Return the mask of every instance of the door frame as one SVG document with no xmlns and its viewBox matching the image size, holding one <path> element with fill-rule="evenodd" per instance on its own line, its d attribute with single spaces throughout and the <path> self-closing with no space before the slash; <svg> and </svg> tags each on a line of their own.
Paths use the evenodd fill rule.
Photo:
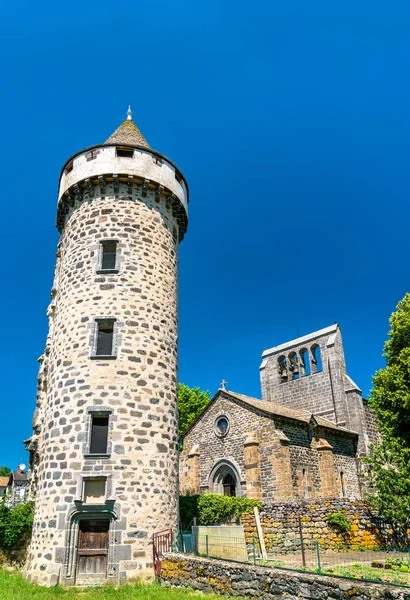
<svg viewBox="0 0 410 600">
<path fill-rule="evenodd" d="M 81 520 L 109 520 L 109 525 L 107 571 L 106 581 L 116 582 L 119 574 L 119 565 L 115 550 L 118 534 L 117 528 L 118 522 L 118 516 L 114 510 L 114 502 L 107 501 L 103 504 L 99 505 L 86 505 L 81 501 L 77 501 L 74 508 L 68 513 L 66 524 L 66 539 L 63 568 L 62 571 L 62 585 L 75 585 L 75 580 L 77 568 L 79 529 L 79 524 Z"/>
<path fill-rule="evenodd" d="M 83 576 L 84 580 L 88 579 L 87 583 L 97 582 L 99 583 L 107 580 L 108 568 L 109 544 L 110 520 L 105 517 L 101 519 L 97 519 L 86 517 L 79 519 L 78 526 L 77 555 L 76 560 L 74 581 L 76 586 L 78 583 L 77 579 L 79 575 Z M 81 527 L 81 523 L 88 523 L 93 521 L 98 527 L 98 523 L 104 523 L 107 527 L 107 547 L 105 552 L 100 552 L 100 554 L 106 556 L 105 565 L 105 573 L 99 573 L 89 574 L 83 573 L 79 573 L 80 556 L 92 555 L 94 550 L 97 555 L 99 550 L 103 550 L 103 548 L 98 549 L 88 549 L 84 548 L 80 549 Z"/>
</svg>

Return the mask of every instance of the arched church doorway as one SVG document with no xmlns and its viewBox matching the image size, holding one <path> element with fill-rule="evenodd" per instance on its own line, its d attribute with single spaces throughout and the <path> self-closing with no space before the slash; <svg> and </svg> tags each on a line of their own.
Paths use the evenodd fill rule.
<svg viewBox="0 0 410 600">
<path fill-rule="evenodd" d="M 240 480 L 236 468 L 232 465 L 226 462 L 216 464 L 211 472 L 209 480 L 209 490 L 213 493 L 229 496 L 240 496 L 241 494 Z"/>
</svg>

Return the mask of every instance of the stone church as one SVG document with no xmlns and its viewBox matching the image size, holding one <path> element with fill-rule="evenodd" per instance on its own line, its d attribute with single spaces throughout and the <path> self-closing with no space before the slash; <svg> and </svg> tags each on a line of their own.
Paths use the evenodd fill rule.
<svg viewBox="0 0 410 600">
<path fill-rule="evenodd" d="M 216 395 L 185 434 L 180 461 L 180 494 L 214 493 L 243 496 L 269 501 L 287 501 L 311 498 L 358 498 L 362 495 L 360 475 L 362 457 L 368 453 L 370 443 L 378 439 L 374 416 L 357 386 L 347 374 L 340 326 L 334 325 L 264 351 L 260 368 L 262 399 L 257 399 L 225 389 L 219 389 Z"/>
</svg>

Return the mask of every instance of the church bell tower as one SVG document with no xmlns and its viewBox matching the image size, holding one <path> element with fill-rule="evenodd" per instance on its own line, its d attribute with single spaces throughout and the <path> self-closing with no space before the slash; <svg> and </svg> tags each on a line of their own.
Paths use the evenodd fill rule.
<svg viewBox="0 0 410 600">
<path fill-rule="evenodd" d="M 177 401 L 178 301 L 178 245 L 187 230 L 188 186 L 181 172 L 169 159 L 152 149 L 135 124 L 129 108 L 126 119 L 105 143 L 89 147 L 73 155 L 64 165 L 60 177 L 57 212 L 57 227 L 60 233 L 54 279 L 48 311 L 49 329 L 45 351 L 41 358 L 33 436 L 26 442 L 31 455 L 35 496 L 35 518 L 27 570 L 28 578 L 39 584 L 83 585 L 107 582 L 118 583 L 130 578 L 153 578 L 152 537 L 153 532 L 177 527 L 178 505 Z"/>
</svg>

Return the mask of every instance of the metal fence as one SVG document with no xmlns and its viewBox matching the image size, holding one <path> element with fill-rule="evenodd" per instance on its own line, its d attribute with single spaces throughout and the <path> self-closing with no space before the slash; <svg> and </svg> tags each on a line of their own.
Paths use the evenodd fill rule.
<svg viewBox="0 0 410 600">
<path fill-rule="evenodd" d="M 404 547 L 387 546 L 383 548 L 363 549 L 347 543 L 334 550 L 329 549 L 327 543 L 319 540 L 302 540 L 298 550 L 288 552 L 282 548 L 266 552 L 258 537 L 240 537 L 236 531 L 234 536 L 229 533 L 230 527 L 220 528 L 225 530 L 224 534 L 212 532 L 212 528 L 202 528 L 198 527 L 188 531 L 180 532 L 174 537 L 173 546 L 174 551 L 206 557 L 215 558 L 265 567 L 317 573 L 330 576 L 364 580 L 371 582 L 381 582 L 410 587 L 410 548 Z"/>
</svg>

